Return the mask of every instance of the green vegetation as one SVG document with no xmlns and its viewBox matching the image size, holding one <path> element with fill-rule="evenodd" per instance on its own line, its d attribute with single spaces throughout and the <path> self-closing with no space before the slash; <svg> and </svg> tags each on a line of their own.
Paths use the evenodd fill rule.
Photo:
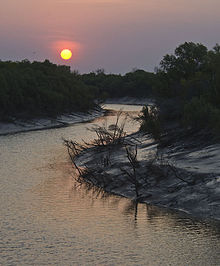
<svg viewBox="0 0 220 266">
<path fill-rule="evenodd" d="M 7 120 L 11 117 L 32 117 L 49 115 L 50 116 L 55 116 L 62 113 L 66 113 L 74 111 L 87 111 L 95 106 L 95 100 L 104 101 L 102 100 L 108 97 L 133 96 L 149 96 L 152 91 L 152 86 L 155 74 L 139 70 L 134 71 L 125 75 L 105 74 L 103 70 L 81 75 L 77 72 L 71 72 L 70 67 L 53 64 L 47 60 L 43 62 L 30 62 L 26 60 L 21 62 L 4 62 L 0 61 L 0 120 Z"/>
<path fill-rule="evenodd" d="M 0 62 L 0 120 L 4 120 L 11 116 L 20 117 L 46 116 L 45 115 L 53 116 L 61 113 L 73 111 L 86 111 L 89 109 L 94 107 L 94 100 L 96 96 L 96 92 L 95 88 L 86 85 L 77 77 L 76 73 L 71 73 L 70 67 L 64 66 L 58 66 L 46 60 L 43 63 L 39 62 L 30 63 L 29 61 L 25 60 L 21 62 Z"/>
<path fill-rule="evenodd" d="M 99 94 L 102 99 L 114 97 L 113 98 L 128 96 L 135 97 L 143 97 L 141 96 L 149 97 L 152 93 L 153 85 L 155 81 L 155 74 L 153 73 L 147 72 L 143 70 L 135 70 L 124 75 L 116 74 L 105 74 L 104 70 L 101 69 L 94 72 L 87 74 L 83 74 L 80 79 L 87 85 L 94 86 L 99 89 Z"/>
<path fill-rule="evenodd" d="M 174 121 L 187 128 L 198 130 L 204 129 L 212 133 L 216 136 L 220 136 L 220 47 L 218 44 L 210 51 L 202 44 L 190 42 L 187 42 L 176 48 L 174 55 L 166 55 L 161 62 L 156 74 L 155 85 L 152 92 L 157 100 L 157 105 L 159 108 L 159 118 L 157 116 L 144 118 L 146 110 L 143 110 L 142 128 L 145 128 L 147 132 L 152 133 L 147 125 L 147 121 L 152 121 L 153 119 L 154 125 L 159 120 L 162 126 L 166 127 L 166 124 Z"/>
<path fill-rule="evenodd" d="M 159 140 L 161 135 L 161 123 L 158 110 L 156 106 L 146 106 L 142 109 L 142 113 L 139 118 L 140 118 L 142 122 L 141 125 L 140 130 L 147 132 L 152 135 L 153 138 L 157 140 Z"/>
<path fill-rule="evenodd" d="M 16 117 L 22 116 L 29 117 L 50 115 L 54 116 L 58 114 L 76 111 L 86 111 L 96 106 L 95 101 L 102 101 L 107 98 L 114 98 L 126 96 L 141 97 L 152 97 L 156 99 L 157 108 L 143 109 L 141 118 L 142 122 L 141 129 L 153 135 L 156 139 L 160 139 L 160 137 L 169 122 L 176 122 L 183 127 L 197 130 L 204 129 L 219 137 L 220 133 L 220 47 L 218 44 L 211 50 L 199 43 L 187 42 L 176 48 L 174 54 L 164 56 L 155 74 L 147 72 L 143 70 L 135 70 L 124 75 L 118 74 L 106 74 L 102 69 L 86 74 L 80 74 L 77 72 L 71 72 L 70 67 L 53 64 L 47 60 L 43 62 L 30 62 L 26 60 L 19 62 L 0 62 L 0 120 L 8 119 L 13 116 Z"/>
</svg>

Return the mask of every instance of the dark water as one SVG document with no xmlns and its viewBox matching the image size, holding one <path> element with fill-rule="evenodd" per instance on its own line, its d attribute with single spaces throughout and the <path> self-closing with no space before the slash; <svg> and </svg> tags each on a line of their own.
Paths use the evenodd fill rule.
<svg viewBox="0 0 220 266">
<path fill-rule="evenodd" d="M 62 144 L 62 137 L 75 139 L 79 141 L 82 139 L 89 140 L 94 136 L 87 128 L 93 125 L 89 123 L 82 123 L 71 127 L 41 131 L 30 132 L 0 137 L 0 202 L 1 206 L 0 221 L 0 265 L 7 265 L 220 265 L 220 233 L 219 224 L 196 220 L 182 215 L 142 204 L 134 206 L 130 200 L 114 196 L 102 198 L 83 188 L 77 187 L 72 177 L 72 170 L 69 164 L 65 148 Z M 139 127 L 136 123 L 129 122 L 127 126 L 127 130 L 134 131 Z M 127 111 L 138 111 L 137 107 L 128 106 Z M 120 106 L 111 105 L 111 108 L 120 109 Z M 96 123 L 103 123 L 103 119 L 97 119 Z M 107 117 L 113 121 L 115 117 Z"/>
</svg>

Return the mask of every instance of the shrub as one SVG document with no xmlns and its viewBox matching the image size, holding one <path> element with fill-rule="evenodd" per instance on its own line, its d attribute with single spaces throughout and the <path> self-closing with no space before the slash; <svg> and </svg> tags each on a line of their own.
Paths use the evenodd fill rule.
<svg viewBox="0 0 220 266">
<path fill-rule="evenodd" d="M 220 109 L 219 109 L 208 102 L 203 98 L 199 98 L 195 97 L 190 102 L 185 105 L 184 110 L 183 122 L 185 126 L 189 126 L 196 129 L 200 129 L 204 128 L 209 129 L 215 134 L 220 134 Z"/>
<path fill-rule="evenodd" d="M 156 106 L 146 106 L 142 109 L 141 113 L 142 113 L 140 117 L 141 123 L 141 125 L 140 130 L 145 132 L 151 135 L 154 139 L 159 140 L 161 135 L 161 124 L 159 116 L 159 112 Z"/>
</svg>

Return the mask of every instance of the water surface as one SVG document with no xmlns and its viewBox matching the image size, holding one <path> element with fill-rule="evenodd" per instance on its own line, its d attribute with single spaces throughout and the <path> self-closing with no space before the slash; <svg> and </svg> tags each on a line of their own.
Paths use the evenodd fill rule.
<svg viewBox="0 0 220 266">
<path fill-rule="evenodd" d="M 77 187 L 72 176 L 72 171 L 65 148 L 62 143 L 62 138 L 75 139 L 79 142 L 82 138 L 88 141 L 93 137 L 93 133 L 87 129 L 93 123 L 82 123 L 65 128 L 28 132 L 0 137 L 0 202 L 1 206 L 0 221 L 0 265 L 152 265 L 219 265 L 220 237 L 219 224 L 198 220 L 172 212 L 143 204 L 136 206 L 128 199 L 115 196 L 101 198 L 91 192 L 87 192 L 85 188 Z M 126 128 L 131 132 L 137 130 L 138 124 L 129 120 Z M 130 106 L 123 106 L 124 110 L 137 111 L 141 110 Z M 104 118 L 96 119 L 95 123 L 102 124 Z M 116 119 L 111 116 L 107 118 L 109 124 Z M 110 105 L 116 110 L 122 107 Z"/>
</svg>

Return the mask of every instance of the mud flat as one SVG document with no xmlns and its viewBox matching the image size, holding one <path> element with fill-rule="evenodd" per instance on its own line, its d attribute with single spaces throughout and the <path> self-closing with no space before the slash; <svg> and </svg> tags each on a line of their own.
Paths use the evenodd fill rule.
<svg viewBox="0 0 220 266">
<path fill-rule="evenodd" d="M 136 133 L 127 137 L 127 143 L 133 143 L 128 147 L 134 155 L 137 146 L 137 163 L 135 167 L 135 177 L 132 165 L 129 161 L 126 150 L 128 145 L 121 145 L 97 147 L 91 147 L 83 151 L 75 158 L 75 162 L 80 169 L 84 169 L 82 177 L 88 183 L 104 189 L 104 191 L 130 198 L 135 201 L 150 204 L 183 212 L 201 218 L 220 220 L 220 144 L 215 144 L 207 146 L 205 145 L 201 148 L 197 147 L 189 148 L 183 148 L 182 144 L 174 149 L 174 145 L 163 148 L 159 147 L 158 144 L 149 137 L 140 133 Z"/>
<path fill-rule="evenodd" d="M 24 119 L 11 119 L 11 122 L 0 122 L 0 136 L 3 135 L 19 133 L 23 132 L 40 130 L 64 127 L 70 126 L 77 123 L 86 122 L 90 121 L 94 119 L 103 115 L 104 115 L 105 111 L 100 108 L 97 108 L 97 109 L 87 113 L 80 113 L 82 112 L 66 114 L 55 117 L 57 118 L 44 117 L 46 118 Z"/>
</svg>

